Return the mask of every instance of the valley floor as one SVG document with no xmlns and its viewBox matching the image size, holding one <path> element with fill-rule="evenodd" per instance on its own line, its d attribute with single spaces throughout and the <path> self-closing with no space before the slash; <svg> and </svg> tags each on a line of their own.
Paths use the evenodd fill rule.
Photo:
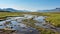
<svg viewBox="0 0 60 34">
<path fill-rule="evenodd" d="M 60 12 L 50 12 L 50 13 L 48 12 L 47 13 L 38 13 L 38 12 L 0 12 L 0 23 L 1 21 L 6 21 L 7 19 L 8 23 L 7 24 L 10 22 L 10 20 L 13 20 L 13 21 L 11 21 L 12 23 L 15 23 L 17 19 L 18 23 L 20 22 L 20 19 L 19 18 L 21 18 L 21 20 L 23 20 L 22 22 L 23 24 L 27 25 L 28 28 L 20 28 L 19 31 L 16 31 L 16 32 L 15 31 L 12 31 L 13 32 L 13 34 L 17 34 L 17 32 L 18 32 L 18 34 L 37 34 L 38 32 L 39 34 L 59 34 L 60 33 Z M 8 32 L 6 32 L 6 30 L 3 30 L 3 32 L 0 30 L 0 32 L 2 34 L 6 33 L 6 34 L 12 34 L 11 32 L 8 33 Z M 25 18 L 24 18 L 24 15 L 26 15 Z M 13 17 L 12 19 L 9 18 Z M 15 18 L 18 17 L 18 19 Z M 22 30 L 25 30 L 25 31 L 22 31 Z M 31 15 L 33 15 L 33 17 Z M 22 19 L 21 17 L 23 17 Z M 32 18 L 30 18 L 31 16 Z M 23 20 L 23 18 L 25 19 Z M 33 28 L 35 28 L 34 30 Z M 47 17 L 44 17 L 47 16 Z M 36 19 L 36 20 L 33 19 Z M 38 20 L 36 21 L 36 20 Z M 31 27 L 33 27 L 31 28 Z M 31 30 L 33 30 L 31 31 Z M 27 16 L 27 17 L 26 16 Z M 29 18 L 29 19 L 28 19 Z M 8 19 L 9 19 L 9 20 Z M 13 20 L 14 19 L 14 20 Z M 1 26 L 1 25 L 0 25 Z M 18 26 L 19 26 L 19 25 Z M 30 28 L 29 27 L 30 27 Z M 21 30 L 20 30 L 21 29 Z M 35 29 L 36 29 L 36 30 Z"/>
</svg>

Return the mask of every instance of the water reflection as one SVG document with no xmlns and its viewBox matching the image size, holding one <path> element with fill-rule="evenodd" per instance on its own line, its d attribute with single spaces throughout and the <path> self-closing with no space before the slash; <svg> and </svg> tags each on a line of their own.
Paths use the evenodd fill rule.
<svg viewBox="0 0 60 34">
<path fill-rule="evenodd" d="M 26 19 L 33 18 L 34 17 L 34 19 L 32 19 L 38 21 L 36 24 L 35 22 L 35 25 L 40 26 L 42 26 L 42 24 L 45 24 L 45 19 L 44 21 L 45 17 L 44 16 L 40 16 L 36 17 L 38 16 L 33 17 L 35 16 L 33 15 L 27 15 L 23 17 L 7 17 L 5 21 L 0 21 L 0 29 L 4 28 L 8 27 L 6 28 L 11 28 L 12 30 L 16 30 L 20 33 L 30 34 L 37 34 L 39 32 L 35 29 L 30 27 L 27 27 L 24 23 L 23 25 L 22 20 Z M 10 23 L 6 25 L 5 23 L 7 22 Z M 40 23 L 38 23 L 39 21 Z M 32 32 L 31 33 L 31 31 L 32 31 Z M 34 33 L 34 32 L 35 32 L 36 33 Z"/>
<path fill-rule="evenodd" d="M 16 28 L 14 26 L 26 27 L 26 25 L 21 23 L 23 19 L 31 18 L 35 15 L 26 15 L 23 17 L 9 17 L 5 18 L 8 20 L 2 21 L 0 23 L 0 25 L 3 25 L 1 26 L 0 27 L 1 29 L 3 27 L 4 28 L 3 24 L 4 26 L 4 23 L 9 22 L 11 22 L 11 24 L 6 24 L 8 25 L 14 28 Z M 36 25 L 40 25 L 41 26 L 43 24 L 45 24 L 45 19 L 44 21 L 45 17 L 46 16 L 37 16 L 39 17 L 35 16 L 33 20 L 35 20 L 39 22 L 40 23 L 36 23 Z"/>
</svg>

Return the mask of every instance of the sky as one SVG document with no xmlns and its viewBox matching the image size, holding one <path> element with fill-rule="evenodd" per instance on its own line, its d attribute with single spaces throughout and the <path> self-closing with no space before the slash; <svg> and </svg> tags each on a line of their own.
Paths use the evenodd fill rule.
<svg viewBox="0 0 60 34">
<path fill-rule="evenodd" d="M 40 10 L 45 10 L 49 9 L 60 8 L 60 0 L 0 0 L 0 8 L 12 8 L 20 10 L 33 10 L 31 11 Z"/>
</svg>

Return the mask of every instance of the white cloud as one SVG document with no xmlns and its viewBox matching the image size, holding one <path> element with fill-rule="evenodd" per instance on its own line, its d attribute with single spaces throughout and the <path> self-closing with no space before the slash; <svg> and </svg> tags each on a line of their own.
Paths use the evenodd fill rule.
<svg viewBox="0 0 60 34">
<path fill-rule="evenodd" d="M 19 10 L 24 10 L 35 11 L 35 9 L 29 8 L 25 8 L 21 6 L 12 5 L 0 4 L 0 8 L 13 8 Z"/>
</svg>

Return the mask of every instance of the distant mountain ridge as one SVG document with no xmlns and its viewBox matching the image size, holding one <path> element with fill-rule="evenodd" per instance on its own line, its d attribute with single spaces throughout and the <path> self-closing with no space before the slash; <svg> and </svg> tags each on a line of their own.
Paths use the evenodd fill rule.
<svg viewBox="0 0 60 34">
<path fill-rule="evenodd" d="M 22 10 L 18 10 L 11 8 L 7 8 L 1 9 L 0 7 L 0 12 L 32 12 L 34 11 Z M 44 10 L 38 10 L 34 12 L 60 12 L 60 8 L 54 8 L 56 9 Z"/>
<path fill-rule="evenodd" d="M 37 10 L 37 12 L 60 12 L 60 8 L 54 8 L 56 9 L 44 10 Z"/>
<path fill-rule="evenodd" d="M 3 8 L 5 9 L 0 9 L 0 11 L 4 11 L 15 12 L 30 12 L 26 10 L 18 10 L 11 8 Z"/>
</svg>

